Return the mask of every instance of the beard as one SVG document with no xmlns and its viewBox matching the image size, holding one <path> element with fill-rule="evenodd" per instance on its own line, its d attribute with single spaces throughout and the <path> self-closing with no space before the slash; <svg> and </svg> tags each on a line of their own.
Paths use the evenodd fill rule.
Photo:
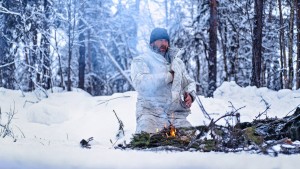
<svg viewBox="0 0 300 169">
<path fill-rule="evenodd" d="M 163 55 L 161 56 L 165 56 L 166 53 L 168 49 L 167 46 L 163 45 L 159 47 L 158 47 L 154 45 L 153 44 L 152 49 L 153 51 L 157 53 Z"/>
</svg>

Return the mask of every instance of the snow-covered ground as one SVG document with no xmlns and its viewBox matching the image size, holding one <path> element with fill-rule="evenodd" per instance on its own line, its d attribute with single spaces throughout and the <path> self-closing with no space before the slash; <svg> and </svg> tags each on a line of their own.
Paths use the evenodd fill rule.
<svg viewBox="0 0 300 169">
<path fill-rule="evenodd" d="M 53 93 L 49 92 L 49 98 L 44 98 L 40 92 L 24 93 L 0 88 L 0 103 L 1 115 L 0 124 L 6 124 L 6 113 L 15 111 L 16 113 L 11 123 L 16 142 L 10 137 L 0 138 L 0 169 L 16 169 L 53 168 L 57 169 L 74 168 L 131 168 L 194 168 L 211 169 L 220 168 L 237 169 L 244 168 L 285 169 L 298 168 L 300 155 L 280 155 L 276 157 L 246 153 L 222 153 L 182 152 L 117 150 L 113 148 L 112 142 L 116 142 L 116 136 L 119 126 L 117 119 L 113 111 L 115 111 L 124 124 L 125 132 L 125 137 L 121 138 L 116 144 L 124 141 L 129 142 L 131 137 L 135 130 L 135 107 L 137 92 L 116 93 L 111 96 L 103 96 L 93 97 L 78 88 L 71 92 L 65 92 L 55 89 Z M 241 108 L 239 111 L 241 115 L 241 121 L 252 121 L 258 114 L 266 109 L 266 102 L 272 106 L 266 114 L 270 117 L 283 117 L 289 113 L 291 114 L 300 103 L 300 91 L 282 90 L 277 92 L 264 88 L 249 87 L 241 88 L 233 82 L 225 82 L 214 92 L 214 98 L 206 98 L 199 96 L 207 112 L 213 114 L 214 119 L 232 110 L 232 105 L 237 109 Z M 197 103 L 193 103 L 191 115 L 187 119 L 194 125 L 201 125 L 208 122 L 204 117 Z M 82 149 L 78 143 L 83 139 L 87 139 L 94 136 L 91 149 Z"/>
</svg>

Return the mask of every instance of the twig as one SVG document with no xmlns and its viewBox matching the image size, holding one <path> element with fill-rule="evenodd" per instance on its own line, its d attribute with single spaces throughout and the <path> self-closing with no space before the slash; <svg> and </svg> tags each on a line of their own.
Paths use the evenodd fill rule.
<svg viewBox="0 0 300 169">
<path fill-rule="evenodd" d="M 24 139 L 25 137 L 25 135 L 21 129 L 16 125 L 14 126 L 17 127 L 19 131 L 20 131 L 23 136 Z"/>
<path fill-rule="evenodd" d="M 215 124 L 220 120 L 223 118 L 231 116 L 229 117 L 237 116 L 233 113 L 235 112 L 230 112 L 232 113 L 226 114 L 220 117 L 216 120 L 214 122 Z"/>
<path fill-rule="evenodd" d="M 263 99 L 260 101 L 263 101 L 266 107 L 266 109 L 262 112 L 258 114 L 260 115 L 256 116 L 255 120 L 259 118 L 261 115 L 266 114 L 267 117 L 267 112 L 270 108 L 271 106 L 261 95 L 261 99 Z"/>
<path fill-rule="evenodd" d="M 49 97 L 47 92 L 44 88 L 39 85 L 32 79 L 33 84 L 34 82 L 35 87 L 37 87 L 37 89 L 38 89 L 42 92 L 43 92 L 46 98 L 48 98 Z M 38 90 L 35 90 L 35 92 L 34 92 L 38 99 L 41 100 L 37 95 Z"/>
<path fill-rule="evenodd" d="M 13 110 L 11 109 L 10 108 L 10 112 L 7 113 L 8 119 L 6 123 L 7 124 L 1 125 L 0 126 L 3 127 L 4 131 L 3 129 L 2 133 L 0 133 L 2 136 L 2 138 L 4 138 L 8 135 L 10 135 L 13 139 L 14 137 L 14 135 L 11 129 L 10 128 L 10 124 L 16 112 L 15 111 L 15 103 L 14 101 L 14 106 Z"/>
<path fill-rule="evenodd" d="M 300 105 L 299 103 L 296 107 L 289 112 L 288 112 L 286 116 L 287 116 L 296 109 L 300 106 Z"/>
<path fill-rule="evenodd" d="M 119 123 L 119 131 L 122 131 L 124 137 L 125 134 L 124 129 L 124 127 L 123 129 L 124 125 L 122 121 L 121 121 L 114 110 L 113 111 Z"/>
<path fill-rule="evenodd" d="M 265 110 L 262 112 L 257 115 L 259 116 L 255 116 L 255 120 L 256 120 L 261 116 L 264 114 L 268 113 L 267 112 L 270 108 L 270 106 L 267 106 Z"/>
<path fill-rule="evenodd" d="M 210 121 L 212 119 L 204 108 L 204 107 L 200 99 L 194 90 L 192 92 L 195 94 L 196 98 L 195 98 L 199 106 L 205 117 L 206 119 L 207 117 Z"/>
<path fill-rule="evenodd" d="M 233 106 L 232 102 L 229 101 L 229 102 L 231 105 L 231 107 L 235 110 L 231 112 L 220 117 L 216 120 L 213 122 L 215 123 L 221 119 L 227 117 L 231 116 L 232 117 L 237 116 L 237 112 L 243 108 L 247 107 L 245 106 L 241 107 L 237 109 Z"/>
<path fill-rule="evenodd" d="M 196 130 L 194 134 L 191 138 L 191 139 L 190 143 L 183 149 L 187 150 L 191 148 L 194 143 L 198 140 L 197 137 L 199 135 L 196 134 Z M 202 132 L 201 130 L 200 134 Z"/>
<path fill-rule="evenodd" d="M 115 99 L 122 98 L 127 98 L 131 96 L 122 96 L 118 97 L 106 100 L 99 100 L 103 102 L 101 102 L 96 105 L 100 105 L 108 102 Z"/>
<path fill-rule="evenodd" d="M 114 146 L 118 141 L 120 138 L 120 132 L 124 133 L 123 134 L 124 137 L 125 135 L 124 128 L 124 124 L 123 123 L 119 118 L 116 113 L 114 109 L 113 111 L 118 121 L 119 125 L 119 130 L 117 135 L 116 136 L 117 138 L 115 142 L 113 143 L 111 139 L 110 140 L 111 144 L 112 142 L 112 147 L 114 147 Z"/>
<path fill-rule="evenodd" d="M 263 101 L 266 107 L 271 106 L 261 95 L 260 98 L 261 96 L 261 101 Z"/>
<path fill-rule="evenodd" d="M 113 143 L 111 139 L 110 138 L 110 142 L 112 143 L 112 149 L 116 143 L 117 143 L 119 139 L 118 137 L 114 143 Z"/>
<path fill-rule="evenodd" d="M 247 107 L 245 106 L 243 106 L 237 109 L 234 107 L 231 101 L 228 102 L 232 105 L 231 106 L 235 111 L 236 112 L 237 112 L 243 108 Z"/>
<path fill-rule="evenodd" d="M 37 103 L 38 103 L 38 101 L 36 102 L 26 100 L 24 103 L 23 108 L 25 108 L 27 102 L 30 103 L 34 104 Z"/>
</svg>

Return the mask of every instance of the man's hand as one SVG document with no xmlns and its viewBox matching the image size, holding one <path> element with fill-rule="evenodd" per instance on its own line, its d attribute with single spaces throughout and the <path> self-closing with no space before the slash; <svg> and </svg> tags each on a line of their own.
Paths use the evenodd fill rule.
<svg viewBox="0 0 300 169">
<path fill-rule="evenodd" d="M 192 104 L 192 98 L 190 94 L 186 92 L 185 92 L 184 96 L 185 100 L 185 103 L 188 108 L 190 108 Z"/>
</svg>

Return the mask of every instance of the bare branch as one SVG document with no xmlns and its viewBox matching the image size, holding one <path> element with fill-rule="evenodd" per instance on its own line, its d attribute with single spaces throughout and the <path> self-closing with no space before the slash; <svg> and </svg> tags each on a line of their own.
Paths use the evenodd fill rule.
<svg viewBox="0 0 300 169">
<path fill-rule="evenodd" d="M 11 127 L 10 126 L 11 122 L 13 118 L 16 113 L 15 108 L 15 103 L 14 101 L 14 105 L 13 109 L 11 109 L 9 110 L 11 111 L 6 113 L 7 117 L 7 121 L 3 124 L 3 123 L 1 124 L 0 122 L 0 128 L 1 126 L 3 130 L 1 130 L 0 135 L 3 139 L 4 138 L 7 136 L 12 136 L 10 137 L 15 138 L 14 134 Z M 0 112 L 0 118 L 1 120 L 1 116 L 2 114 L 0 110 Z"/>
<path fill-rule="evenodd" d="M 122 132 L 124 137 L 125 134 L 124 129 L 124 124 L 123 123 L 119 118 L 114 110 L 113 111 L 119 123 L 119 133 L 117 135 L 118 139 L 120 135 L 120 132 Z"/>
<path fill-rule="evenodd" d="M 96 105 L 98 105 L 105 104 L 103 103 L 108 103 L 109 101 L 121 98 L 127 98 L 131 96 L 119 96 L 121 97 L 116 97 L 111 99 L 105 100 L 100 100 L 98 101 L 102 101 Z"/>
<path fill-rule="evenodd" d="M 299 103 L 296 107 L 289 112 L 288 112 L 286 116 L 287 116 L 292 112 L 297 109 L 300 105 Z"/>
<path fill-rule="evenodd" d="M 266 107 L 266 109 L 262 112 L 258 114 L 259 115 L 255 117 L 255 121 L 257 119 L 264 114 L 267 116 L 267 112 L 270 108 L 271 106 L 261 95 L 262 100 L 260 101 L 263 101 Z"/>
<path fill-rule="evenodd" d="M 10 14 L 15 15 L 17 15 L 21 17 L 21 14 L 19 13 L 14 12 L 9 10 L 6 8 L 2 6 L 0 6 L 0 13 Z"/>
<path fill-rule="evenodd" d="M 204 117 L 209 119 L 210 121 L 212 119 L 205 109 L 204 108 L 204 107 L 200 99 L 194 90 L 191 92 L 193 92 L 196 97 L 197 98 L 195 98 L 201 110 L 204 115 Z"/>
</svg>

